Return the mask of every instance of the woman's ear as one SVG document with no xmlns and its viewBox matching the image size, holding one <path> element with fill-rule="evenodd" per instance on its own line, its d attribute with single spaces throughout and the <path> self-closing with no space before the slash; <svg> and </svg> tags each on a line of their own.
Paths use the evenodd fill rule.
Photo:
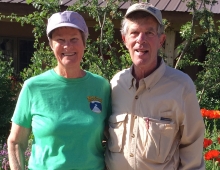
<svg viewBox="0 0 220 170">
<path fill-rule="evenodd" d="M 53 50 L 52 41 L 53 40 L 49 39 L 49 44 L 52 50 Z"/>
</svg>

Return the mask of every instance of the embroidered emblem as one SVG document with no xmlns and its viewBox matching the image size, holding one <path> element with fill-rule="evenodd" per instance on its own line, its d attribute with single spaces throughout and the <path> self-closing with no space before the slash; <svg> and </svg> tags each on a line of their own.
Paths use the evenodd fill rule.
<svg viewBox="0 0 220 170">
<path fill-rule="evenodd" d="M 90 108 L 93 112 L 97 113 L 101 113 L 102 109 L 102 99 L 99 98 L 94 96 L 88 96 L 87 98 L 90 103 Z"/>
</svg>

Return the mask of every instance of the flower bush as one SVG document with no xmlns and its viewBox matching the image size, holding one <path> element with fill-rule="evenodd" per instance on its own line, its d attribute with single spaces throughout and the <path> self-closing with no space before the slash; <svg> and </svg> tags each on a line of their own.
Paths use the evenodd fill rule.
<svg viewBox="0 0 220 170">
<path fill-rule="evenodd" d="M 4 141 L 6 140 L 8 135 L 9 135 L 10 130 L 9 130 L 11 125 L 10 122 L 10 120 L 11 118 L 15 107 L 17 95 L 20 89 L 20 85 L 18 82 L 17 76 L 14 73 L 14 69 L 12 66 L 13 60 L 10 58 L 8 59 L 1 55 L 1 49 L 0 52 L 0 113 L 1 111 L 0 118 L 0 141 L 1 145 L 3 140 Z"/>
<path fill-rule="evenodd" d="M 206 169 L 211 170 L 218 170 L 220 167 L 220 134 L 219 123 L 218 123 L 220 119 L 220 111 L 216 110 L 213 110 L 201 109 L 201 113 L 204 119 L 205 126 L 206 128 L 205 132 L 205 136 L 203 145 L 204 149 L 204 157 L 206 165 Z"/>
<path fill-rule="evenodd" d="M 220 124 L 217 122 L 220 121 L 220 111 L 216 110 L 211 110 L 201 109 L 201 113 L 204 119 L 205 126 L 206 128 L 205 132 L 205 136 L 203 144 L 204 150 L 204 156 L 206 167 L 207 170 L 219 170 L 220 168 Z M 3 147 L 0 151 L 0 170 L 10 170 L 9 164 L 8 157 L 7 145 L 5 143 Z M 27 149 L 25 153 L 26 166 L 25 170 L 27 170 L 27 163 L 30 156 L 31 150 L 31 146 L 33 138 L 33 135 L 29 140 L 28 148 Z"/>
<path fill-rule="evenodd" d="M 10 170 L 8 156 L 7 144 L 4 144 L 1 150 L 0 151 L 0 170 Z M 27 164 L 31 153 L 31 149 L 32 139 L 30 139 L 28 143 L 28 147 L 25 153 L 25 170 L 28 170 Z"/>
<path fill-rule="evenodd" d="M 4 145 L 1 151 L 0 150 L 0 154 L 1 168 L 0 169 L 6 170 L 9 169 L 8 155 L 7 146 L 5 143 Z"/>
</svg>

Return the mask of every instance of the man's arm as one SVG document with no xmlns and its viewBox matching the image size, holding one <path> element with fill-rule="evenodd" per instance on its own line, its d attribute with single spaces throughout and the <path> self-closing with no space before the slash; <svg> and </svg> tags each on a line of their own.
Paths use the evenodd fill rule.
<svg viewBox="0 0 220 170">
<path fill-rule="evenodd" d="M 12 126 L 10 134 L 8 138 L 7 145 L 8 143 L 8 150 L 9 162 L 11 170 L 24 170 L 25 168 L 25 161 L 24 154 L 28 145 L 28 140 L 30 133 L 31 129 L 22 127 L 14 123 L 12 123 Z"/>
<path fill-rule="evenodd" d="M 180 128 L 182 137 L 181 136 L 180 147 L 180 163 L 179 170 L 205 170 L 205 166 L 203 156 L 203 144 L 205 128 L 203 119 L 201 115 L 199 106 L 197 98 L 195 92 L 190 92 L 185 99 L 184 108 L 184 119 L 182 124 Z"/>
</svg>

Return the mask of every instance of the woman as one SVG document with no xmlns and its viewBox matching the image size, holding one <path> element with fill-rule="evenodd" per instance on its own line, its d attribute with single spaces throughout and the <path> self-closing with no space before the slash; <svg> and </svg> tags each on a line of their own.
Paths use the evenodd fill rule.
<svg viewBox="0 0 220 170">
<path fill-rule="evenodd" d="M 57 66 L 53 69 L 49 70 L 44 73 L 29 79 L 25 82 L 20 93 L 12 120 L 12 125 L 11 132 L 8 139 L 8 149 L 10 166 L 12 170 L 17 169 L 24 170 L 24 153 L 27 147 L 29 135 L 32 131 L 34 136 L 34 140 L 32 146 L 32 150 L 28 165 L 28 169 L 38 170 L 48 169 L 53 170 L 87 169 L 104 170 L 104 149 L 102 144 L 105 121 L 108 117 L 107 113 L 109 108 L 110 88 L 108 81 L 101 77 L 81 69 L 80 64 L 83 56 L 88 35 L 88 29 L 82 16 L 75 12 L 71 11 L 65 11 L 54 14 L 49 18 L 47 28 L 47 34 L 51 48 L 57 60 Z"/>
</svg>

